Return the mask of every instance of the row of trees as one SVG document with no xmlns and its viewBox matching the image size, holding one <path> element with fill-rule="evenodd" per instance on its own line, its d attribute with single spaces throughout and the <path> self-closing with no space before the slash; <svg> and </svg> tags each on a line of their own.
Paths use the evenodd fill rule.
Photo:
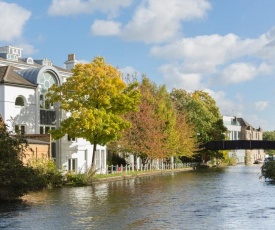
<svg viewBox="0 0 275 230">
<path fill-rule="evenodd" d="M 143 163 L 147 163 L 150 159 L 160 158 L 177 157 L 193 159 L 196 158 L 198 162 L 202 159 L 208 160 L 212 156 L 219 158 L 223 157 L 221 152 L 207 151 L 200 148 L 201 144 L 213 140 L 225 140 L 226 129 L 223 124 L 221 115 L 215 102 L 208 93 L 201 91 L 197 91 L 190 93 L 182 89 L 174 89 L 170 94 L 164 85 L 158 86 L 146 77 L 143 77 L 139 85 L 141 96 L 141 102 L 138 112 L 132 112 L 125 115 L 125 118 L 131 122 L 132 126 L 123 133 L 122 138 L 111 147 L 119 146 L 118 151 L 132 153 L 142 158 Z"/>
<path fill-rule="evenodd" d="M 141 157 L 144 163 L 157 158 L 167 158 L 173 156 L 192 158 L 198 151 L 200 158 L 203 153 L 204 157 L 212 155 L 220 157 L 219 152 L 203 152 L 199 148 L 200 144 L 212 140 L 224 140 L 226 129 L 223 125 L 221 115 L 215 102 L 208 93 L 201 91 L 190 93 L 181 89 L 174 89 L 170 94 L 164 85 L 158 86 L 143 75 L 140 83 L 133 79 L 126 84 L 123 80 L 119 71 L 105 62 L 104 58 L 96 57 L 90 64 L 79 64 L 72 70 L 73 76 L 60 86 L 55 85 L 49 89 L 47 96 L 50 103 L 59 103 L 61 109 L 68 115 L 61 123 L 59 128 L 52 131 L 53 137 L 57 139 L 67 134 L 73 137 L 84 138 L 94 145 L 94 152 L 97 144 L 104 145 L 109 144 L 109 150 L 131 153 Z"/>
<path fill-rule="evenodd" d="M 110 149 L 115 151 L 131 153 L 142 158 L 144 163 L 157 158 L 181 157 L 190 158 L 196 157 L 200 158 L 208 156 L 222 157 L 219 152 L 206 152 L 200 148 L 200 144 L 213 140 L 224 140 L 226 129 L 223 125 L 222 118 L 214 100 L 208 93 L 201 91 L 190 93 L 182 89 L 175 89 L 170 93 L 164 85 L 158 86 L 143 75 L 140 82 L 132 80 L 126 84 L 118 70 L 105 62 L 103 58 L 96 57 L 90 64 L 79 64 L 72 70 L 73 76 L 60 86 L 54 85 L 50 88 L 47 96 L 48 103 L 56 103 L 66 115 L 57 129 L 52 131 L 53 136 L 56 140 L 67 134 L 73 137 L 84 138 L 94 145 L 95 152 L 97 144 L 104 145 L 108 144 Z M 5 199 L 9 200 L 19 197 L 28 192 L 43 188 L 50 184 L 54 186 L 62 184 L 62 177 L 51 162 L 39 164 L 24 166 L 21 160 L 27 145 L 26 141 L 21 137 L 12 136 L 8 131 L 5 124 L 0 124 L 0 200 Z M 78 180 L 73 182 L 78 184 Z M 92 163 L 94 165 L 94 156 Z"/>
</svg>

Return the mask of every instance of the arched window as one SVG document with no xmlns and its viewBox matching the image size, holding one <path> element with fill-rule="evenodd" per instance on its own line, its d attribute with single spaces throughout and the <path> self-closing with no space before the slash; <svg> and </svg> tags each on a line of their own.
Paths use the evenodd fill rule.
<svg viewBox="0 0 275 230">
<path fill-rule="evenodd" d="M 41 88 L 41 93 L 43 93 L 43 94 L 47 92 L 50 87 L 54 84 L 57 84 L 58 83 L 56 78 L 54 74 L 51 72 L 47 71 L 43 73 L 39 76 L 38 83 L 40 84 Z"/>
<path fill-rule="evenodd" d="M 15 101 L 15 105 L 18 106 L 24 106 L 25 105 L 24 100 L 24 98 L 20 96 L 18 96 Z"/>
<path fill-rule="evenodd" d="M 53 109 L 53 105 L 48 102 L 46 98 L 46 94 L 49 88 L 54 84 L 58 84 L 57 78 L 56 77 L 52 72 L 46 71 L 41 74 L 38 79 L 38 82 L 40 86 L 40 108 L 43 109 Z"/>
</svg>

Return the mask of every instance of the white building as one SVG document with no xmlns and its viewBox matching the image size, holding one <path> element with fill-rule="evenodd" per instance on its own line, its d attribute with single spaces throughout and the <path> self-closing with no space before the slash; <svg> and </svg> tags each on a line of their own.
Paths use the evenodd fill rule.
<svg viewBox="0 0 275 230">
<path fill-rule="evenodd" d="M 22 49 L 10 46 L 0 47 L 0 112 L 4 122 L 8 125 L 10 130 L 15 132 L 19 132 L 27 134 L 46 134 L 49 130 L 58 128 L 63 115 L 61 111 L 55 106 L 49 104 L 45 98 L 48 88 L 54 84 L 61 85 L 68 78 L 72 75 L 71 70 L 77 62 L 74 55 L 68 55 L 68 59 L 65 63 L 65 69 L 55 66 L 49 59 L 34 60 L 30 57 L 22 58 Z M 65 170 L 69 170 L 77 172 L 85 172 L 91 164 L 92 158 L 92 152 L 93 146 L 88 142 L 81 138 L 72 139 L 67 135 L 56 141 L 52 141 L 51 146 L 52 157 L 56 162 L 58 168 Z M 96 163 L 96 167 L 101 172 L 106 172 L 106 146 L 99 146 L 98 144 L 95 159 Z"/>
<path fill-rule="evenodd" d="M 223 120 L 224 126 L 226 126 L 228 130 L 228 139 L 231 140 L 262 140 L 263 136 L 263 132 L 261 128 L 257 129 L 253 128 L 249 123 L 242 118 L 238 118 L 234 116 L 223 116 Z M 229 151 L 229 157 L 235 157 L 238 159 L 238 163 L 242 163 L 251 164 L 255 162 L 255 161 L 259 159 L 264 160 L 265 158 L 265 154 L 263 149 L 246 150 L 240 149 L 235 149 L 237 150 L 233 150 Z"/>
</svg>

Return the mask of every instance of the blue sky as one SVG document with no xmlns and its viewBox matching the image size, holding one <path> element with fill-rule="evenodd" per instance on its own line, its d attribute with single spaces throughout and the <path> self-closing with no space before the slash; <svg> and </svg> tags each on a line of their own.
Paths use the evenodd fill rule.
<svg viewBox="0 0 275 230">
<path fill-rule="evenodd" d="M 63 67 L 69 53 L 75 53 L 78 60 L 85 62 L 91 61 L 95 56 L 103 56 L 109 63 L 130 74 L 145 74 L 153 81 L 158 84 L 165 84 L 169 90 L 176 88 L 181 88 L 191 92 L 195 90 L 205 90 L 215 99 L 223 115 L 235 115 L 243 118 L 256 128 L 261 127 L 264 131 L 275 130 L 275 0 L 269 0 L 98 0 L 0 0 L 0 13 L 1 17 L 0 36 L 0 46 L 10 45 L 22 47 L 24 57 L 31 57 L 35 59 L 48 58 L 56 65 Z"/>
</svg>

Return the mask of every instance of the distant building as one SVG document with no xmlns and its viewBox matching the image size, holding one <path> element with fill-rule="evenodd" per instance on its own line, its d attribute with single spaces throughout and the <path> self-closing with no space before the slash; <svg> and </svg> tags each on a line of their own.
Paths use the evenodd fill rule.
<svg viewBox="0 0 275 230">
<path fill-rule="evenodd" d="M 228 131 L 228 139 L 231 140 L 262 140 L 263 138 L 263 132 L 261 128 L 256 129 L 252 127 L 249 123 L 242 118 L 238 118 L 234 116 L 223 116 L 223 122 L 226 127 L 227 127 Z M 235 157 L 238 159 L 238 163 L 252 164 L 257 160 L 259 159 L 264 160 L 265 156 L 264 150 L 263 149 L 251 150 L 245 150 L 235 149 L 237 150 L 233 150 L 229 151 L 229 157 Z"/>
<path fill-rule="evenodd" d="M 61 121 L 66 115 L 59 110 L 58 106 L 49 104 L 45 96 L 49 88 L 54 84 L 61 85 L 72 75 L 71 70 L 77 62 L 74 54 L 68 55 L 68 59 L 65 63 L 65 69 L 54 65 L 51 61 L 45 58 L 36 60 L 30 57 L 22 58 L 22 49 L 17 47 L 9 46 L 0 47 L 0 113 L 5 123 L 9 126 L 9 130 L 15 133 L 19 132 L 29 135 L 42 135 L 47 134 L 50 130 L 55 129 L 59 126 Z M 56 141 L 50 140 L 50 158 L 54 159 L 59 169 L 79 172 L 85 172 L 91 164 L 93 146 L 87 141 L 81 138 L 72 138 L 67 135 Z M 96 162 L 96 166 L 101 172 L 105 172 L 106 168 L 106 146 L 102 146 L 98 145 L 95 158 Z M 42 145 L 47 143 L 31 138 L 32 144 Z M 33 153 L 35 156 L 35 149 Z"/>
</svg>

